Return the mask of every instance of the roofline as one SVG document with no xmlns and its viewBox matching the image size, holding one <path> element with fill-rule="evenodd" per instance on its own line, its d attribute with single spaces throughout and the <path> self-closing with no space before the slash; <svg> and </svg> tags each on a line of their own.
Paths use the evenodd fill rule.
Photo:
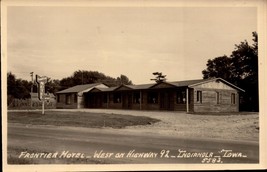
<svg viewBox="0 0 267 172">
<path fill-rule="evenodd" d="M 236 89 L 240 91 L 244 92 L 246 91 L 242 89 L 221 78 L 214 78 L 210 79 L 207 79 L 194 84 L 182 86 L 178 86 L 174 84 L 173 84 L 170 82 L 165 81 L 158 83 L 152 84 L 150 87 L 146 88 L 141 88 L 137 89 L 129 87 L 128 85 L 122 84 L 120 86 L 116 86 L 117 88 L 112 89 L 114 90 L 110 90 L 104 91 L 98 88 L 94 87 L 90 90 L 87 92 L 89 92 L 94 89 L 96 89 L 100 91 L 101 92 L 110 92 L 115 91 L 122 87 L 123 86 L 124 86 L 130 90 L 143 90 L 150 89 L 157 85 L 161 83 L 164 83 L 177 88 L 180 87 L 192 87 L 202 84 L 207 83 L 213 81 L 219 80 Z M 55 94 L 60 94 L 77 93 L 81 92 L 83 91 L 71 92 L 64 92 L 60 93 L 61 91 L 60 91 Z M 96 84 L 100 84 L 98 85 L 102 84 L 106 86 L 107 86 L 106 84 L 102 83 L 94 83 Z M 111 88 L 113 87 L 108 87 Z"/>
<path fill-rule="evenodd" d="M 111 91 L 115 91 L 123 86 L 124 86 L 130 89 L 130 90 L 134 90 L 135 89 L 131 88 L 128 86 L 124 84 L 119 85 L 121 86 L 116 86 L 118 87 Z"/>
<path fill-rule="evenodd" d="M 77 92 L 64 92 L 60 93 L 60 91 L 55 93 L 56 94 L 62 94 L 75 93 L 79 93 Z"/>
<path fill-rule="evenodd" d="M 147 85 L 152 85 L 146 88 L 130 88 L 133 90 L 145 90 L 150 88 L 156 84 L 141 84 L 137 85 L 131 85 L 134 86 Z"/>
<path fill-rule="evenodd" d="M 215 78 L 211 79 L 205 79 L 207 80 L 203 79 L 204 80 L 194 84 L 188 85 L 188 87 L 191 86 L 196 86 L 197 85 L 206 83 L 217 79 L 219 78 Z"/>
<path fill-rule="evenodd" d="M 108 87 L 109 87 L 107 84 L 99 82 L 99 84 L 102 84 Z"/>
<path fill-rule="evenodd" d="M 93 87 L 95 88 L 93 88 L 87 92 L 84 93 L 88 93 L 95 89 L 99 90 L 101 92 L 111 92 L 115 90 L 116 89 L 118 88 L 114 88 L 114 90 L 107 90 L 109 91 L 104 90 L 104 91 L 100 89 L 102 88 Z M 108 87 L 110 88 L 103 88 L 105 89 L 109 89 L 113 87 Z"/>
<path fill-rule="evenodd" d="M 76 93 L 83 92 L 85 90 L 87 89 L 85 89 L 80 91 L 77 91 L 65 92 L 62 91 L 69 89 L 73 87 L 84 85 L 91 85 L 89 84 L 79 84 L 81 85 L 76 85 L 65 89 L 57 92 L 54 94 L 61 94 L 72 93 Z M 109 86 L 103 83 L 97 83 L 99 82 L 95 83 L 90 83 L 93 84 L 98 84 L 95 86 L 92 87 L 94 88 L 98 85 L 100 85 L 102 84 L 108 87 Z"/>
<path fill-rule="evenodd" d="M 170 85 L 174 87 L 179 87 L 169 82 L 163 81 L 161 82 L 156 83 L 149 87 L 150 88 L 151 88 L 162 83 L 164 83 Z"/>
<path fill-rule="evenodd" d="M 103 91 L 98 88 L 95 87 L 93 88 L 87 92 L 83 92 L 86 93 L 91 92 L 92 90 L 96 90 L 95 89 L 100 91 L 101 92 Z"/>
<path fill-rule="evenodd" d="M 212 81 L 217 80 L 222 80 L 220 81 L 224 82 L 229 85 L 237 89 L 238 90 L 243 91 L 241 92 L 245 92 L 246 91 L 236 86 L 225 80 L 221 78 L 212 78 L 214 79 L 209 79 L 205 81 L 194 84 L 188 85 L 188 87 L 191 87 L 202 84 Z"/>
</svg>

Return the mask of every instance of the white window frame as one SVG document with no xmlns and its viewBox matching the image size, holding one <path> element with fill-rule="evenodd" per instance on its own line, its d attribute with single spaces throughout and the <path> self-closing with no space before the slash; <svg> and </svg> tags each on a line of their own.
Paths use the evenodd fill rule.
<svg viewBox="0 0 267 172">
<path fill-rule="evenodd" d="M 220 92 L 217 92 L 216 90 L 216 104 L 220 104 Z"/>
<path fill-rule="evenodd" d="M 197 101 L 198 103 L 202 103 L 202 91 L 198 90 L 197 93 Z"/>
</svg>

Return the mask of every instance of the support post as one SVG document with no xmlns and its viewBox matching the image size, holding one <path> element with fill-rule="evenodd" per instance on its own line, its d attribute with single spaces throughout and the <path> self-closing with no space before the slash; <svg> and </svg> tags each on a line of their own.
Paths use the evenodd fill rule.
<svg viewBox="0 0 267 172">
<path fill-rule="evenodd" d="M 109 107 L 109 93 L 107 91 L 107 110 Z"/>
<path fill-rule="evenodd" d="M 189 89 L 187 87 L 186 92 L 186 110 L 188 114 L 189 112 Z"/>
<path fill-rule="evenodd" d="M 42 114 L 44 114 L 44 102 L 46 101 L 42 100 Z"/>
<path fill-rule="evenodd" d="M 34 83 L 33 78 L 33 72 L 29 73 L 31 74 L 31 78 L 32 82 L 31 87 L 31 92 L 30 105 L 31 110 L 32 108 L 32 103 L 33 89 L 33 83 L 34 85 L 33 81 Z"/>
<path fill-rule="evenodd" d="M 139 100 L 140 106 L 140 110 L 142 110 L 142 93 L 140 89 L 140 102 Z"/>
</svg>

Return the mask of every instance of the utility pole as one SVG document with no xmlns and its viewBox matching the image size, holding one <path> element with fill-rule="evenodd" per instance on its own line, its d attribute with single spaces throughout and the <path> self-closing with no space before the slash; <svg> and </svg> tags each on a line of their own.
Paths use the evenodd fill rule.
<svg viewBox="0 0 267 172">
<path fill-rule="evenodd" d="M 31 93 L 30 106 L 32 110 L 32 98 L 33 94 L 32 96 L 33 92 L 33 83 L 34 85 L 33 76 L 33 72 L 30 73 L 32 82 L 31 87 Z"/>
</svg>

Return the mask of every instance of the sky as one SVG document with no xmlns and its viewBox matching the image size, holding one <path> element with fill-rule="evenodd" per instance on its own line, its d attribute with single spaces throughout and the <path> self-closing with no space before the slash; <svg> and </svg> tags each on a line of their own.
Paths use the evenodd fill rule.
<svg viewBox="0 0 267 172">
<path fill-rule="evenodd" d="M 122 74 L 127 76 L 135 84 L 152 83 L 153 72 L 161 72 L 167 76 L 167 81 L 175 81 L 195 79 L 201 79 L 208 60 L 217 57 L 231 54 L 237 44 L 245 40 L 252 41 L 252 31 L 257 31 L 257 9 L 253 7 L 85 7 L 17 6 L 7 7 L 7 71 L 11 71 L 18 78 L 31 80 L 30 72 L 54 79 L 60 79 L 71 76 L 74 71 L 81 70 L 98 71 L 112 77 L 117 77 Z"/>
</svg>

